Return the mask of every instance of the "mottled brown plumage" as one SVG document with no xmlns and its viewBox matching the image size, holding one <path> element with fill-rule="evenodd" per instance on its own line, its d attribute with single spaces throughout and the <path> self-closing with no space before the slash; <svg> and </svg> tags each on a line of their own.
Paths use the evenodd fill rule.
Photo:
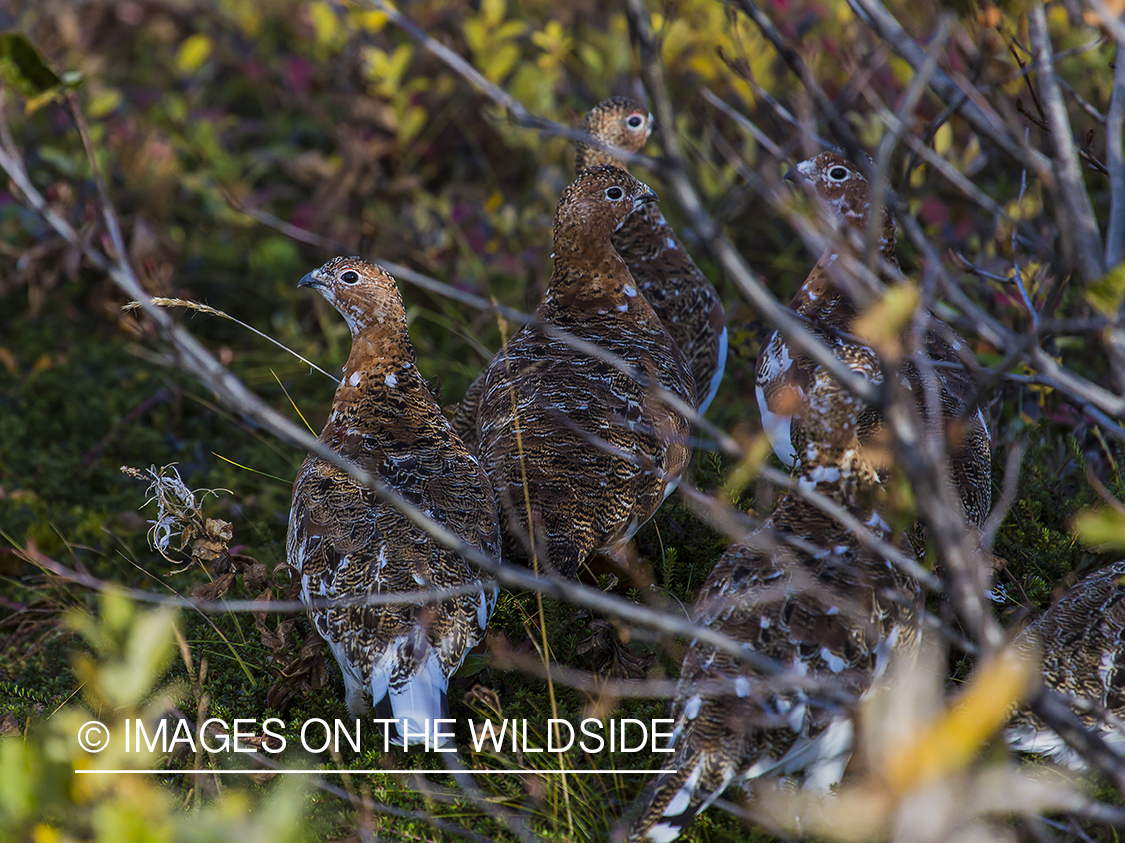
<svg viewBox="0 0 1125 843">
<path fill-rule="evenodd" d="M 565 576 L 574 576 L 580 564 L 594 551 L 616 549 L 649 519 L 685 469 L 690 453 L 687 418 L 656 393 L 661 387 L 692 406 L 695 386 L 685 359 L 635 284 L 628 269 L 610 244 L 610 235 L 634 210 L 656 200 L 655 193 L 617 167 L 601 166 L 586 170 L 563 193 L 557 208 L 554 230 L 554 267 L 548 289 L 530 323 L 519 329 L 481 375 L 475 423 L 480 460 L 491 479 L 501 505 L 502 523 L 514 552 L 527 556 L 532 543 L 545 552 L 537 556 Z M 621 358 L 642 380 L 578 349 L 540 327 L 542 322 Z"/>
<path fill-rule="evenodd" d="M 1094 709 L 1076 707 L 1075 712 L 1087 729 L 1095 732 L 1120 753 L 1125 751 L 1125 590 L 1125 561 L 1120 561 L 1084 578 L 1018 636 L 1015 644 L 1031 657 L 1042 659 L 1042 681 L 1048 688 L 1093 704 Z M 1084 769 L 1087 765 L 1084 759 L 1028 709 L 1021 709 L 1010 720 L 1005 730 L 1006 741 L 1014 750 L 1042 755 L 1076 770 Z M 1114 719 L 1107 723 L 1098 711 L 1108 713 Z"/>
<path fill-rule="evenodd" d="M 970 522 L 982 524 L 991 506 L 991 459 L 986 406 L 969 406 L 976 393 L 976 382 L 960 361 L 960 353 L 967 353 L 964 342 L 947 326 L 933 319 L 925 340 L 925 354 L 933 361 L 951 365 L 935 369 L 942 417 L 931 424 L 948 437 L 952 474 Z M 780 331 L 771 333 L 763 344 L 756 366 L 756 393 L 765 429 L 777 456 L 790 467 L 796 460 L 800 435 L 802 395 L 815 363 L 804 355 L 791 351 Z M 836 348 L 848 344 L 836 331 L 850 332 L 857 313 L 852 297 L 832 279 L 841 253 L 851 248 L 849 238 L 841 237 L 829 245 L 793 299 L 789 307 L 810 320 L 813 333 Z M 865 236 L 870 208 L 870 186 L 857 167 L 832 150 L 798 164 L 789 174 L 810 184 L 822 203 L 853 229 Z M 889 210 L 884 207 L 878 242 L 882 259 L 897 268 L 896 243 L 897 225 Z M 925 391 L 917 367 L 907 358 L 900 368 L 925 417 Z M 861 439 L 868 442 L 882 424 L 878 415 L 870 410 L 861 421 Z"/>
<path fill-rule="evenodd" d="M 688 360 L 695 380 L 698 412 L 704 413 L 716 394 L 725 368 L 728 339 L 723 306 L 715 288 L 694 262 L 656 204 L 639 210 L 613 235 L 612 244 L 631 271 L 637 288 L 646 298 Z M 638 103 L 626 97 L 614 97 L 600 103 L 586 115 L 584 130 L 604 143 L 632 153 L 640 151 L 652 131 L 652 116 Z M 578 171 L 599 164 L 610 164 L 628 169 L 623 159 L 580 141 L 576 146 L 576 166 Z"/>
<path fill-rule="evenodd" d="M 413 720 L 409 730 L 421 740 L 424 720 L 447 716 L 446 687 L 469 649 L 481 640 L 496 600 L 495 586 L 483 583 L 480 570 L 444 546 L 342 470 L 310 454 L 295 479 L 287 543 L 288 564 L 301 579 L 302 601 L 470 587 L 471 592 L 450 598 L 392 605 L 309 607 L 308 615 L 343 670 L 349 710 L 354 716 L 373 704 L 381 717 Z M 352 348 L 320 441 L 369 472 L 411 504 L 484 553 L 498 560 L 500 543 L 494 495 L 484 471 L 450 427 L 417 369 L 401 299 L 394 279 L 382 269 L 355 258 L 336 258 L 302 278 L 300 285 L 318 290 L 345 318 L 352 333 Z"/>
<path fill-rule="evenodd" d="M 765 523 L 720 558 L 695 602 L 693 620 L 742 642 L 756 654 L 771 659 L 786 672 L 775 677 L 709 645 L 693 642 L 686 655 L 672 708 L 674 753 L 661 757 L 661 766 L 674 770 L 656 779 L 628 836 L 629 841 L 671 841 L 732 782 L 800 774 L 808 788 L 825 789 L 839 779 L 853 747 L 855 705 L 884 673 L 892 654 L 912 655 L 917 646 L 920 591 L 916 582 L 888 561 L 860 547 L 852 532 L 794 493 L 788 493 Z M 859 442 L 856 429 L 865 407 L 819 367 L 813 370 L 806 394 L 808 416 L 806 450 L 796 469 L 797 484 L 829 497 L 886 539 L 889 530 L 875 509 L 881 490 L 878 474 Z M 852 370 L 874 382 L 882 380 L 877 360 L 868 350 L 855 346 L 839 350 Z M 730 690 L 719 692 L 713 686 L 724 681 Z"/>
</svg>

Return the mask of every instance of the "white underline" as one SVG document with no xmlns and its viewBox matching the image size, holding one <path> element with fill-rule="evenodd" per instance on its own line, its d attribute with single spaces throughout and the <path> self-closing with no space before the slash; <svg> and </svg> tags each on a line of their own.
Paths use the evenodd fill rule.
<svg viewBox="0 0 1125 843">
<path fill-rule="evenodd" d="M 621 769 L 588 769 L 566 770 L 551 769 L 537 770 L 453 770 L 446 769 L 428 770 L 377 769 L 361 770 L 334 770 L 313 769 L 305 770 L 260 768 L 251 770 L 166 770 L 110 769 L 74 769 L 75 774 L 135 774 L 180 775 L 298 774 L 315 775 L 335 774 L 350 775 L 379 774 L 468 774 L 472 775 L 529 774 L 539 775 L 546 774 L 652 774 L 674 773 L 675 769 L 647 770 Z"/>
</svg>

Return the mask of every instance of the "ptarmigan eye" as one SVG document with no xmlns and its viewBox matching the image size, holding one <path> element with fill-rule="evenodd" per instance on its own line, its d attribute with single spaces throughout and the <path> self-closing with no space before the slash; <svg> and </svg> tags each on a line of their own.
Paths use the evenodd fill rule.
<svg viewBox="0 0 1125 843">
<path fill-rule="evenodd" d="M 624 196 L 624 192 L 622 188 L 615 186 L 606 189 L 605 194 L 606 198 L 612 201 L 618 201 Z"/>
<path fill-rule="evenodd" d="M 828 175 L 829 179 L 836 182 L 841 182 L 847 179 L 849 172 L 845 167 L 839 166 L 835 166 L 829 170 Z"/>
<path fill-rule="evenodd" d="M 360 279 L 359 274 L 353 270 L 348 270 L 341 275 L 340 277 L 343 282 L 349 284 L 356 284 Z"/>
<path fill-rule="evenodd" d="M 633 129 L 640 129 L 644 122 L 644 118 L 638 114 L 634 114 L 629 117 L 626 122 L 629 127 Z"/>
</svg>

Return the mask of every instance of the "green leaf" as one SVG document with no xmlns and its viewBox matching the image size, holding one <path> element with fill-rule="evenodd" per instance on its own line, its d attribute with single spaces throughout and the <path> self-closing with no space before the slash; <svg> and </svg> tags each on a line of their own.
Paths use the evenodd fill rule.
<svg viewBox="0 0 1125 843">
<path fill-rule="evenodd" d="M 22 738 L 9 736 L 0 740 L 0 816 L 4 816 L 17 826 L 35 810 L 35 790 L 33 783 L 36 777 L 32 758 L 26 747 Z"/>
<path fill-rule="evenodd" d="M 1074 518 L 1074 532 L 1087 545 L 1093 548 L 1114 548 L 1125 547 L 1125 513 L 1115 508 L 1088 509 L 1081 512 Z"/>
<path fill-rule="evenodd" d="M 61 76 L 52 69 L 26 36 L 17 32 L 0 33 L 0 80 L 27 99 L 25 110 L 29 113 L 58 97 L 65 89 L 78 87 L 82 81 L 82 74 L 68 73 Z"/>
<path fill-rule="evenodd" d="M 61 78 L 50 68 L 37 50 L 23 34 L 12 32 L 7 32 L 0 35 L 0 73 L 5 83 L 14 87 L 22 94 L 28 97 L 37 96 L 62 84 Z"/>
</svg>

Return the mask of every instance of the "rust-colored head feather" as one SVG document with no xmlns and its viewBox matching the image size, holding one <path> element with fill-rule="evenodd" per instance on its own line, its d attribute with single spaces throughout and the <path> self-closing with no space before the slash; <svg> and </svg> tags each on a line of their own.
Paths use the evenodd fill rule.
<svg viewBox="0 0 1125 843">
<path fill-rule="evenodd" d="M 861 234 L 865 235 L 870 206 L 871 193 L 870 185 L 857 166 L 847 159 L 839 151 L 829 150 L 799 163 L 787 174 L 786 178 L 797 178 L 811 185 L 818 198 Z M 897 265 L 895 250 L 897 234 L 897 225 L 889 209 L 883 207 L 883 224 L 880 234 L 880 247 L 886 259 Z"/>
<path fill-rule="evenodd" d="M 605 144 L 629 152 L 639 152 L 651 134 L 653 122 L 651 114 L 639 103 L 627 97 L 613 97 L 600 103 L 586 115 L 583 126 L 586 132 Z M 580 172 L 584 169 L 601 164 L 613 164 L 622 167 L 622 161 L 611 153 L 579 140 L 576 144 L 576 170 Z"/>
<path fill-rule="evenodd" d="M 314 289 L 339 311 L 346 321 L 352 334 L 352 351 L 345 369 L 346 374 L 368 367 L 372 361 L 381 360 L 393 364 L 415 361 L 414 350 L 409 338 L 405 311 L 395 279 L 382 268 L 357 257 L 336 257 L 301 278 L 299 286 Z"/>
<path fill-rule="evenodd" d="M 569 259 L 573 256 L 580 258 L 585 254 L 598 256 L 611 246 L 610 238 L 634 212 L 658 199 L 654 191 L 615 165 L 598 165 L 582 171 L 577 179 L 564 190 L 557 205 L 554 226 L 554 249 L 556 261 Z"/>
</svg>

